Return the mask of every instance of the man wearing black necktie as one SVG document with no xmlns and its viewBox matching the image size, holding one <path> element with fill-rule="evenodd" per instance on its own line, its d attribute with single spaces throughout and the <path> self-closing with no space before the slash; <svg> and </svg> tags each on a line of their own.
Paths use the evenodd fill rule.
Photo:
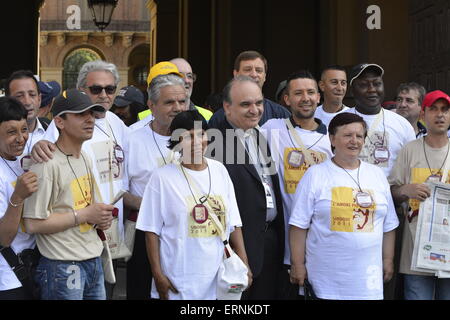
<svg viewBox="0 0 450 320">
<path fill-rule="evenodd" d="M 234 185 L 237 201 L 243 225 L 242 230 L 250 267 L 253 274 L 253 284 L 243 295 L 242 300 L 255 300 L 276 299 L 278 277 L 283 264 L 284 241 L 283 212 L 279 183 L 275 165 L 272 160 L 267 142 L 260 133 L 257 127 L 264 110 L 264 99 L 260 87 L 251 77 L 239 76 L 229 82 L 224 89 L 224 103 L 225 119 L 214 127 L 218 130 L 215 143 L 210 145 L 218 147 L 210 151 L 215 159 L 223 162 L 229 173 Z M 223 144 L 218 143 L 217 137 L 223 138 Z"/>
</svg>

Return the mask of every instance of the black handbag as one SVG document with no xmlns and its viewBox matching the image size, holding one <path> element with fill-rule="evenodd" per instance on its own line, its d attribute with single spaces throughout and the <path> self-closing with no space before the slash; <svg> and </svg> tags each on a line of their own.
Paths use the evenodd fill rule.
<svg viewBox="0 0 450 320">
<path fill-rule="evenodd" d="M 0 252 L 3 256 L 13 271 L 25 290 L 33 300 L 40 300 L 40 291 L 37 285 L 34 280 L 34 276 L 36 268 L 39 262 L 41 256 L 39 251 L 37 248 L 33 249 L 24 249 L 21 253 L 17 254 L 9 247 L 4 247 L 0 246 Z"/>
<path fill-rule="evenodd" d="M 314 291 L 312 286 L 308 280 L 309 279 L 305 279 L 304 282 L 304 296 L 305 300 L 319 300 L 316 295 Z"/>
</svg>

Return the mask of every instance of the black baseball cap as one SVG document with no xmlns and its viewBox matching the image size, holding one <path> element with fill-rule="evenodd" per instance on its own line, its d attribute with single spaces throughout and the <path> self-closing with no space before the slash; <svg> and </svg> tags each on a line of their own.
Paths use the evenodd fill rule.
<svg viewBox="0 0 450 320">
<path fill-rule="evenodd" d="M 133 86 L 127 86 L 120 89 L 114 101 L 114 105 L 118 107 L 124 107 L 132 103 L 137 103 L 144 106 L 146 105 L 144 95 L 139 89 Z"/>
<path fill-rule="evenodd" d="M 53 117 L 59 116 L 66 113 L 82 113 L 87 110 L 92 109 L 99 112 L 105 112 L 106 110 L 102 105 L 98 104 L 93 104 L 91 100 L 87 94 L 83 92 L 76 89 L 70 89 L 64 91 L 55 99 L 52 110 Z"/>
<path fill-rule="evenodd" d="M 371 69 L 376 72 L 379 76 L 383 76 L 384 75 L 384 71 L 382 67 L 376 64 L 364 63 L 363 64 L 359 64 L 353 67 L 351 71 L 350 72 L 350 86 L 351 86 L 353 81 L 361 75 L 365 70 L 370 68 Z"/>
</svg>

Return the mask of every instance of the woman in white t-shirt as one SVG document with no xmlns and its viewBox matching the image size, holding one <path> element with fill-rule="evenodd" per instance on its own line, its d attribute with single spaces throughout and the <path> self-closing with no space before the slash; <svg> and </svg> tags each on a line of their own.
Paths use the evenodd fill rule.
<svg viewBox="0 0 450 320">
<path fill-rule="evenodd" d="M 212 210 L 219 219 L 234 250 L 244 263 L 248 265 L 241 229 L 241 222 L 232 182 L 225 167 L 219 162 L 204 157 L 207 141 L 206 131 L 207 126 L 202 116 L 196 111 L 186 111 L 179 114 L 173 119 L 170 129 L 172 133 L 169 148 L 181 151 L 180 164 L 169 164 L 153 172 L 145 189 L 140 209 L 136 228 L 145 232 L 147 251 L 153 276 L 151 298 L 178 300 L 213 300 L 217 298 L 216 291 L 217 274 L 224 255 L 224 246 L 217 227 L 211 218 Z M 249 285 L 251 282 L 251 275 L 249 271 Z"/>
<path fill-rule="evenodd" d="M 399 225 L 391 195 L 389 185 L 382 170 L 373 165 L 363 162 L 358 159 L 367 134 L 367 125 L 360 116 L 349 113 L 338 114 L 330 123 L 329 132 L 334 158 L 308 169 L 297 189 L 290 220 L 291 272 L 291 282 L 303 285 L 307 278 L 318 299 L 343 300 L 366 300 L 383 299 L 383 282 L 389 281 L 394 271 L 393 263 L 395 235 L 394 229 Z"/>
<path fill-rule="evenodd" d="M 3 247 L 10 247 L 16 255 L 27 249 L 31 249 L 35 247 L 35 240 L 34 236 L 27 234 L 21 226 L 21 219 L 24 200 L 37 190 L 37 177 L 35 173 L 31 172 L 24 173 L 19 157 L 24 150 L 28 137 L 28 129 L 26 120 L 28 112 L 21 103 L 14 99 L 9 97 L 0 97 L 0 211 L 0 249 Z M 29 292 L 24 289 L 21 283 L 7 262 L 4 257 L 8 248 L 0 253 L 0 300 L 20 300 L 32 298 Z"/>
</svg>

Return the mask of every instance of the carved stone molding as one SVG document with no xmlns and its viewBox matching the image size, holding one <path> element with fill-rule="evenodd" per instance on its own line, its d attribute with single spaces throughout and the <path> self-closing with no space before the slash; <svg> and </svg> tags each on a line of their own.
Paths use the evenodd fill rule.
<svg viewBox="0 0 450 320">
<path fill-rule="evenodd" d="M 66 34 L 64 33 L 56 33 L 56 42 L 58 47 L 63 47 L 66 43 Z"/>
<path fill-rule="evenodd" d="M 132 32 L 124 32 L 123 35 L 122 43 L 123 47 L 127 48 L 131 47 L 133 41 L 133 37 L 134 33 Z"/>
<path fill-rule="evenodd" d="M 41 32 L 40 37 L 40 45 L 42 46 L 46 46 L 48 42 L 48 35 L 49 37 L 48 33 L 44 32 Z"/>
<path fill-rule="evenodd" d="M 113 45 L 114 41 L 114 34 L 110 33 L 106 33 L 108 34 L 105 34 L 104 41 L 105 46 L 110 47 Z"/>
</svg>

